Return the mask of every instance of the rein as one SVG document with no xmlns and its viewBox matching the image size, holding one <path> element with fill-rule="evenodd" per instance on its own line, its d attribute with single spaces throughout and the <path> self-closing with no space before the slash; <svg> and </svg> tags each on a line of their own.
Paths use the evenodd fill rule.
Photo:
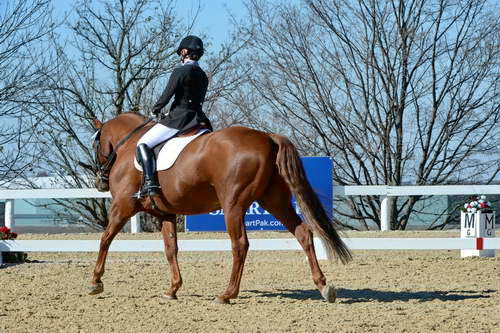
<svg viewBox="0 0 500 333">
<path fill-rule="evenodd" d="M 117 154 L 117 150 L 133 135 L 146 126 L 150 122 L 154 119 L 149 119 L 144 122 L 134 129 L 121 140 L 118 143 L 113 149 L 111 153 L 107 158 L 106 162 L 102 165 L 100 165 L 98 157 L 98 153 L 100 149 L 100 140 L 101 128 L 95 135 L 95 139 L 96 145 L 95 164 L 97 168 L 97 177 L 102 181 L 106 183 L 109 181 L 109 173 L 116 158 Z"/>
</svg>

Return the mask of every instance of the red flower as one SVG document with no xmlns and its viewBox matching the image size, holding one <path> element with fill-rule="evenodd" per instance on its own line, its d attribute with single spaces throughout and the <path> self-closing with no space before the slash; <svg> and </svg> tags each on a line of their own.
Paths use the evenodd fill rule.
<svg viewBox="0 0 500 333">
<path fill-rule="evenodd" d="M 0 227 L 0 232 L 3 233 L 7 234 L 10 233 L 10 229 L 7 227 Z"/>
<path fill-rule="evenodd" d="M 16 232 L 12 232 L 10 235 L 12 239 L 18 238 L 16 237 L 18 236 Z"/>
</svg>

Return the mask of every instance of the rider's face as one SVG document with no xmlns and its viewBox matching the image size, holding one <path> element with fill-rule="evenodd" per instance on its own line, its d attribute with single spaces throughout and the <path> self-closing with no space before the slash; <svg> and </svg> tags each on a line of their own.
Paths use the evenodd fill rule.
<svg viewBox="0 0 500 333">
<path fill-rule="evenodd" d="M 186 49 L 182 49 L 180 53 L 181 58 L 181 62 L 184 62 L 187 58 L 188 50 Z"/>
</svg>

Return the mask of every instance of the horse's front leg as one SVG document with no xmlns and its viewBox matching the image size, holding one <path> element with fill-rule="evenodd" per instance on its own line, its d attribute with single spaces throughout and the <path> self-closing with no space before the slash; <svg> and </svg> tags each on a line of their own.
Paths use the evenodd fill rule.
<svg viewBox="0 0 500 333">
<path fill-rule="evenodd" d="M 169 299 L 173 300 L 177 299 L 176 294 L 178 290 L 182 285 L 182 278 L 181 276 L 177 258 L 178 248 L 177 240 L 176 219 L 176 215 L 167 215 L 162 222 L 162 229 L 161 229 L 163 237 L 165 250 L 165 254 L 170 266 L 171 272 L 171 278 L 170 276 L 171 284 L 170 289 L 164 293 L 163 297 Z"/>
<path fill-rule="evenodd" d="M 112 203 L 110 208 L 110 212 L 108 217 L 109 223 L 101 238 L 99 252 L 94 271 L 92 280 L 89 289 L 89 295 L 95 295 L 103 292 L 104 290 L 101 278 L 103 276 L 105 269 L 105 263 L 108 251 L 112 241 L 116 235 L 123 227 L 127 221 L 135 212 L 134 207 L 135 207 L 134 202 L 128 202 L 131 200 L 120 200 L 116 197 Z"/>
</svg>

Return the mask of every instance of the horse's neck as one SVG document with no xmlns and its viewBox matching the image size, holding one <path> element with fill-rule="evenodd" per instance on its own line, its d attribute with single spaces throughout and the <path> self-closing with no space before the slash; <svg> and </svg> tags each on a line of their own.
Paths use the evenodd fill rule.
<svg viewBox="0 0 500 333">
<path fill-rule="evenodd" d="M 114 119 L 114 120 L 111 132 L 112 132 L 112 137 L 111 142 L 114 148 L 122 141 L 125 140 L 128 135 L 144 122 L 144 120 L 136 117 L 131 118 L 130 115 L 123 114 Z"/>
</svg>

